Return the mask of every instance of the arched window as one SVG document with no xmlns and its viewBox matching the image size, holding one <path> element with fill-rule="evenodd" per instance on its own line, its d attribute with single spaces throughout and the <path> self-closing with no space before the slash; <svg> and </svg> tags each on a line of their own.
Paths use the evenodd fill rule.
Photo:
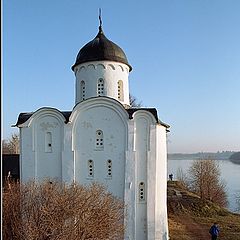
<svg viewBox="0 0 240 240">
<path fill-rule="evenodd" d="M 112 177 L 112 162 L 109 158 L 109 160 L 107 160 L 107 177 L 110 178 Z"/>
<path fill-rule="evenodd" d="M 52 133 L 50 132 L 46 132 L 45 135 L 45 152 L 52 152 Z"/>
<path fill-rule="evenodd" d="M 145 201 L 146 196 L 145 195 L 145 183 L 144 182 L 140 182 L 139 187 L 139 201 L 142 201 L 140 202 Z"/>
<path fill-rule="evenodd" d="M 100 79 L 98 79 L 97 91 L 97 95 L 99 96 L 103 96 L 104 94 L 104 81 L 101 77 Z"/>
<path fill-rule="evenodd" d="M 85 100 L 85 82 L 83 81 L 82 80 L 80 85 L 81 89 L 81 100 Z"/>
<path fill-rule="evenodd" d="M 120 80 L 118 82 L 118 100 L 123 101 L 124 101 L 123 88 L 123 82 L 124 81 Z"/>
<path fill-rule="evenodd" d="M 97 130 L 96 133 L 96 138 L 95 145 L 96 149 L 101 150 L 104 148 L 104 144 L 103 133 L 101 130 Z"/>
<path fill-rule="evenodd" d="M 88 160 L 88 177 L 89 177 L 93 178 L 94 176 L 94 164 L 93 160 Z"/>
</svg>

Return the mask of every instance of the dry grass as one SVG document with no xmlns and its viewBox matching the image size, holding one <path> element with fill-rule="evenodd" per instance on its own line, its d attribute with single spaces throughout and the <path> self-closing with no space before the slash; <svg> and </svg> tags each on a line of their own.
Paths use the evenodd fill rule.
<svg viewBox="0 0 240 240">
<path fill-rule="evenodd" d="M 170 240 L 206 240 L 211 238 L 208 232 L 210 227 L 214 222 L 218 222 L 220 229 L 220 234 L 219 239 L 230 240 L 240 240 L 240 214 L 236 214 L 232 213 L 225 209 L 207 200 L 203 200 L 198 196 L 189 192 L 178 182 L 173 181 L 168 183 L 168 220 L 169 224 Z M 177 196 L 173 193 L 177 192 L 182 193 Z"/>
</svg>

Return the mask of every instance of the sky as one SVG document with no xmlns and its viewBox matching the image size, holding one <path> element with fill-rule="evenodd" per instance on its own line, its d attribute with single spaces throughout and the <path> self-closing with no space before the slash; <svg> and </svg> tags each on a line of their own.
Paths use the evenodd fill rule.
<svg viewBox="0 0 240 240">
<path fill-rule="evenodd" d="M 168 136 L 168 153 L 214 152 L 219 151 L 240 151 L 240 13 L 240 0 L 156 0 L 148 1 L 126 0 L 116 1 L 44 0 L 39 1 L 21 0 L 2 0 L 2 6 L 2 110 L 2 138 L 6 139 L 10 137 L 12 133 L 18 132 L 18 128 L 10 127 L 16 123 L 19 112 L 31 112 L 45 106 L 53 107 L 63 111 L 70 111 L 74 107 L 75 95 L 75 78 L 71 68 L 75 61 L 78 52 L 84 45 L 95 37 L 98 31 L 99 22 L 98 17 L 98 8 L 102 9 L 103 30 L 107 38 L 119 45 L 124 51 L 133 69 L 129 76 L 130 92 L 146 107 L 156 107 L 160 119 L 171 126 Z"/>
</svg>

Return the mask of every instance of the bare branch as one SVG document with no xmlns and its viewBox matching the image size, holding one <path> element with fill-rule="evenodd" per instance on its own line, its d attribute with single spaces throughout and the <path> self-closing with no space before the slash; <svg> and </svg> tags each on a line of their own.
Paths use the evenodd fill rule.
<svg viewBox="0 0 240 240">
<path fill-rule="evenodd" d="M 188 187 L 194 192 L 198 194 L 201 198 L 209 200 L 218 204 L 223 207 L 227 206 L 226 184 L 221 180 L 220 175 L 220 169 L 217 161 L 216 160 L 212 160 L 206 159 L 208 160 L 195 160 L 191 166 L 188 172 L 189 181 L 188 183 Z"/>
<path fill-rule="evenodd" d="M 4 239 L 21 239 L 30 240 L 35 239 L 42 240 L 51 239 L 55 240 L 95 239 L 123 239 L 124 229 L 123 225 L 124 213 L 124 207 L 123 202 L 118 199 L 111 194 L 107 192 L 103 186 L 95 183 L 89 186 L 84 186 L 76 184 L 67 185 L 48 180 L 38 184 L 34 182 L 29 182 L 24 184 L 14 183 L 10 183 L 10 187 L 4 188 L 3 199 L 3 235 Z"/>
</svg>

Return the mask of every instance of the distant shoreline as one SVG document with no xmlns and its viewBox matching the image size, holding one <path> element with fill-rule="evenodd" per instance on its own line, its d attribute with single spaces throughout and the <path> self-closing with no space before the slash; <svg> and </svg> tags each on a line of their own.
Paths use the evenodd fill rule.
<svg viewBox="0 0 240 240">
<path fill-rule="evenodd" d="M 193 153 L 189 154 L 181 153 L 169 153 L 168 156 L 168 160 L 202 160 L 206 159 L 219 160 L 230 161 L 234 164 L 236 164 L 240 165 L 240 160 L 239 156 L 240 152 L 226 151 L 226 152 L 208 153 Z"/>
<path fill-rule="evenodd" d="M 231 151 L 225 151 L 221 152 L 212 153 L 214 152 L 208 152 L 190 153 L 191 154 L 183 153 L 168 153 L 168 159 L 171 160 L 187 160 L 191 159 L 192 160 L 209 159 L 218 160 L 230 160 L 230 157 L 237 152 Z M 234 163 L 236 163 L 235 161 Z"/>
</svg>

